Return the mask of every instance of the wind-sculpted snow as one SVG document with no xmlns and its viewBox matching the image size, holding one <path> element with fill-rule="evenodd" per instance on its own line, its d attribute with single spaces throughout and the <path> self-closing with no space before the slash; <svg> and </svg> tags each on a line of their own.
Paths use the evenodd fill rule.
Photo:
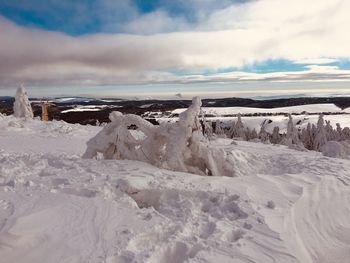
<svg viewBox="0 0 350 263">
<path fill-rule="evenodd" d="M 97 132 L 97 128 L 56 123 L 49 125 L 35 120 L 25 123 L 22 128 L 7 125 L 13 118 L 5 116 L 0 122 L 0 127 L 9 127 L 0 131 L 0 261 L 21 263 L 54 262 L 132 262 L 136 263 L 223 262 L 255 262 L 342 263 L 348 261 L 350 250 L 350 160 L 330 159 L 317 152 L 302 152 L 289 149 L 285 146 L 266 145 L 258 143 L 242 142 L 232 145 L 232 140 L 222 139 L 211 141 L 212 145 L 232 154 L 240 174 L 236 177 L 206 177 L 160 169 L 142 162 L 123 160 L 103 160 L 83 159 L 79 156 L 84 149 L 78 146 Z M 20 137 L 28 144 L 39 143 L 42 148 L 20 147 L 13 142 Z M 47 145 L 51 139 L 61 146 L 55 152 Z M 68 130 L 73 129 L 68 133 L 59 131 Z"/>
</svg>

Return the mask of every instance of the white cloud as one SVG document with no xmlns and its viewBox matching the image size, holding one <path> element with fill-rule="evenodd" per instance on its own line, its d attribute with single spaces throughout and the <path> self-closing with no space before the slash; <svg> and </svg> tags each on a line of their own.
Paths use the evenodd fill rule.
<svg viewBox="0 0 350 263">
<path fill-rule="evenodd" d="M 293 63 L 298 64 L 312 64 L 316 65 L 329 64 L 334 63 L 339 61 L 337 59 L 327 58 L 310 58 L 308 59 L 303 59 L 294 61 Z"/>
</svg>

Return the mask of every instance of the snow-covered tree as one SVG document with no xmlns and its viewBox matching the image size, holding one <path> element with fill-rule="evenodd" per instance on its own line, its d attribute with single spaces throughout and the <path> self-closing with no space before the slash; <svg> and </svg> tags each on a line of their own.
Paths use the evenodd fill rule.
<svg viewBox="0 0 350 263">
<path fill-rule="evenodd" d="M 260 130 L 259 135 L 258 133 L 258 138 L 262 141 L 260 142 L 268 143 L 269 141 L 269 137 L 270 137 L 265 128 L 265 124 L 262 124 Z"/>
<path fill-rule="evenodd" d="M 350 128 L 348 127 L 344 127 L 346 128 L 342 129 L 341 134 L 341 140 L 350 140 Z"/>
<path fill-rule="evenodd" d="M 322 113 L 319 117 L 315 134 L 313 146 L 313 149 L 317 151 L 320 151 L 322 146 L 327 143 L 327 135 L 326 130 L 324 124 L 323 114 Z"/>
<path fill-rule="evenodd" d="M 279 144 L 281 142 L 282 138 L 279 131 L 279 127 L 277 126 L 275 126 L 273 130 L 272 135 L 270 137 L 270 142 L 273 144 Z"/>
<path fill-rule="evenodd" d="M 225 135 L 223 134 L 225 134 L 223 129 L 222 129 L 220 120 L 216 120 L 215 125 L 215 134 L 220 137 L 223 136 Z"/>
<path fill-rule="evenodd" d="M 201 117 L 200 123 L 201 123 L 203 135 L 204 135 L 208 138 L 212 137 L 214 132 L 213 130 L 212 123 L 205 118 L 205 114 L 201 109 L 200 113 Z"/>
<path fill-rule="evenodd" d="M 327 141 L 332 141 L 337 140 L 337 131 L 333 129 L 333 128 L 330 123 L 331 122 L 326 120 L 326 124 L 325 128 Z"/>
<path fill-rule="evenodd" d="M 308 123 L 307 128 L 303 128 L 301 134 L 301 140 L 305 148 L 310 150 L 313 149 L 314 134 L 313 134 L 312 130 L 311 126 L 312 127 L 310 123 Z"/>
<path fill-rule="evenodd" d="M 250 140 L 253 140 L 258 138 L 258 134 L 255 128 L 250 132 Z"/>
<path fill-rule="evenodd" d="M 339 123 L 336 123 L 336 135 L 337 133 L 336 137 L 337 136 L 336 140 L 338 141 L 341 140 L 342 130 L 342 129 Z"/>
<path fill-rule="evenodd" d="M 287 131 L 286 135 L 281 142 L 281 144 L 288 146 L 288 147 L 300 150 L 303 150 L 304 148 L 303 144 L 300 140 L 299 138 L 299 134 L 298 130 L 295 125 L 293 121 L 292 117 L 289 113 L 289 118 L 287 126 Z"/>
<path fill-rule="evenodd" d="M 244 140 L 246 140 L 246 131 L 242 122 L 241 116 L 240 112 L 237 117 L 237 121 L 235 122 L 233 122 L 233 124 L 230 130 L 229 135 L 230 138 L 240 138 Z"/>
<path fill-rule="evenodd" d="M 20 118 L 33 118 L 33 113 L 28 97 L 27 93 L 25 89 L 22 85 L 20 85 L 17 90 L 16 93 L 15 100 L 13 108 L 14 112 L 14 116 Z"/>
<path fill-rule="evenodd" d="M 254 129 L 252 130 L 248 128 L 250 127 L 246 127 L 245 132 L 245 140 L 249 141 L 252 140 L 256 139 L 258 136 L 256 130 Z"/>
<path fill-rule="evenodd" d="M 85 158 L 94 158 L 100 153 L 106 159 L 127 159 L 147 162 L 160 167 L 176 171 L 187 172 L 203 175 L 228 176 L 234 176 L 234 167 L 233 158 L 222 149 L 211 147 L 207 138 L 203 135 L 199 118 L 201 104 L 201 100 L 196 96 L 192 101 L 192 105 L 185 111 L 180 114 L 178 123 L 162 123 L 158 126 L 153 125 L 140 117 L 132 114 L 127 115 L 123 115 L 119 112 L 111 112 L 110 117 L 111 122 L 107 125 L 93 138 L 88 141 L 87 145 L 87 149 L 83 156 Z M 144 135 L 136 137 L 134 133 L 128 129 L 131 125 L 135 126 Z"/>
</svg>

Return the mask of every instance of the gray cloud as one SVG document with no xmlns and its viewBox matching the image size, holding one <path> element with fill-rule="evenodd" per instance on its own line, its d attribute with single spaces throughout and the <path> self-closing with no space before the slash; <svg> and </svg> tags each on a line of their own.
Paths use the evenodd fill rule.
<svg viewBox="0 0 350 263">
<path fill-rule="evenodd" d="M 309 6 L 302 0 L 290 0 L 291 10 L 285 8 L 287 3 L 282 4 L 277 0 L 262 0 L 241 5 L 229 6 L 211 14 L 207 23 L 203 23 L 195 29 L 188 28 L 184 20 L 177 20 L 160 11 L 136 18 L 126 26 L 132 32 L 146 31 L 148 27 L 160 32 L 170 30 L 169 28 L 181 25 L 181 32 L 153 34 L 152 30 L 147 33 L 151 35 L 105 34 L 98 34 L 74 37 L 63 34 L 18 26 L 0 17 L 0 86 L 10 86 L 22 82 L 28 85 L 105 85 L 155 83 L 221 82 L 240 81 L 272 81 L 305 80 L 319 81 L 332 80 L 349 80 L 349 72 L 333 68 L 306 68 L 304 72 L 294 73 L 255 74 L 239 72 L 209 75 L 195 75 L 185 76 L 176 73 L 184 72 L 190 73 L 249 65 L 269 59 L 286 59 L 294 61 L 319 61 L 323 58 L 333 59 L 350 57 L 350 36 L 346 33 L 350 18 L 346 11 L 350 9 L 349 1 L 320 0 L 318 5 L 313 4 Z M 328 9 L 331 15 L 326 24 L 322 22 Z"/>
</svg>

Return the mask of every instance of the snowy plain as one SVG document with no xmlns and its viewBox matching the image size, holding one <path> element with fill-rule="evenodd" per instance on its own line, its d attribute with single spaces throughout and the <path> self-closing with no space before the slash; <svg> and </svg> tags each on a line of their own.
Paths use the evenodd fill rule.
<svg viewBox="0 0 350 263">
<path fill-rule="evenodd" d="M 333 112 L 342 113 L 350 113 L 350 108 L 342 109 L 331 103 L 328 104 L 312 104 L 293 106 L 288 107 L 270 108 L 272 109 L 264 108 L 242 107 L 202 107 L 203 112 L 206 114 L 210 114 L 219 116 L 231 114 L 237 114 L 239 113 L 244 114 L 265 113 L 269 113 L 273 114 L 276 113 L 289 114 L 306 112 L 311 113 Z M 182 112 L 187 109 L 177 109 L 171 112 L 178 114 Z"/>
<path fill-rule="evenodd" d="M 328 158 L 317 152 L 300 152 L 285 147 L 238 141 L 236 146 L 229 139 L 216 139 L 211 144 L 233 153 L 238 177 L 206 177 L 160 169 L 144 163 L 125 160 L 87 160 L 81 158 L 88 140 L 100 131 L 101 127 L 75 125 L 57 121 L 43 122 L 36 120 L 26 121 L 9 116 L 0 116 L 0 262 L 12 263 L 29 262 L 147 262 L 151 263 L 212 262 L 257 262 L 341 263 L 350 261 L 350 160 Z"/>
<path fill-rule="evenodd" d="M 206 115 L 212 116 L 205 119 L 214 122 L 218 119 L 225 126 L 229 128 L 233 122 L 237 120 L 237 117 L 232 117 L 232 115 L 241 114 L 244 126 L 259 131 L 262 124 L 264 124 L 266 131 L 272 133 L 274 127 L 278 126 L 281 133 L 286 132 L 288 120 L 288 114 L 293 114 L 293 121 L 298 129 L 306 128 L 308 123 L 317 124 L 320 113 L 325 113 L 324 120 L 329 121 L 334 128 L 338 122 L 343 127 L 350 127 L 350 108 L 342 109 L 333 104 L 312 104 L 308 105 L 303 105 L 270 109 L 245 107 L 202 107 L 202 111 Z M 159 113 L 156 118 L 158 122 L 173 122 L 178 120 L 175 114 L 179 114 L 185 110 L 187 110 L 183 108 L 172 110 L 170 115 L 166 117 Z M 261 114 L 260 116 L 245 116 L 245 114 Z M 262 114 L 272 114 L 272 115 L 265 116 Z"/>
</svg>

